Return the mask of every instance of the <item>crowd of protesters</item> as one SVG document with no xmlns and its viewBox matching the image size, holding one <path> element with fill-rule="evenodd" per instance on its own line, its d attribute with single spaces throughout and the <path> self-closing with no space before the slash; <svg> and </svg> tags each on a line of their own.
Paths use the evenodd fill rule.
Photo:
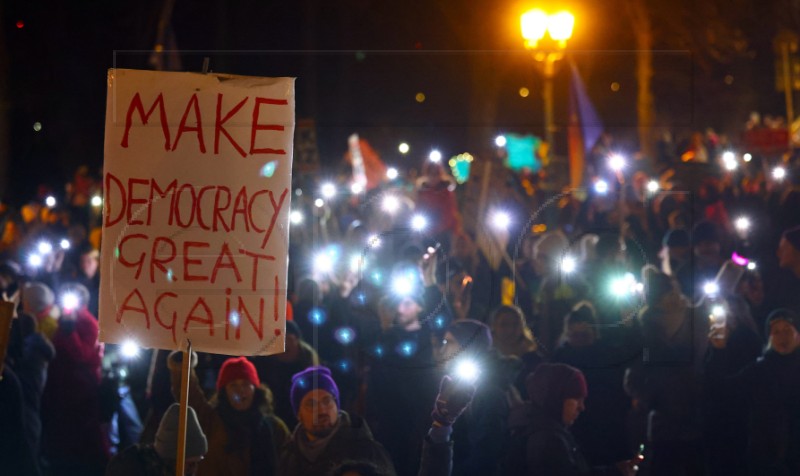
<svg viewBox="0 0 800 476">
<path fill-rule="evenodd" d="M 508 170 L 500 157 L 475 162 L 471 179 L 449 173 L 447 161 L 426 158 L 400 171 L 372 170 L 360 178 L 345 164 L 330 175 L 297 173 L 293 183 L 285 353 L 270 356 L 236 357 L 192 354 L 185 460 L 186 474 L 211 475 L 450 475 L 532 474 L 563 475 L 795 475 L 800 473 L 800 205 L 800 169 L 791 158 L 729 152 L 724 143 L 705 148 L 700 133 L 682 151 L 662 144 L 654 161 L 618 157 L 610 135 L 604 135 L 587 158 L 587 173 L 581 188 L 548 193 L 543 172 Z M 64 192 L 47 193 L 17 210 L 3 204 L 0 279 L 4 299 L 18 303 L 0 385 L 0 464 L 5 475 L 158 475 L 175 473 L 181 353 L 104 345 L 98 341 L 100 219 L 97 183 L 82 168 Z"/>
</svg>

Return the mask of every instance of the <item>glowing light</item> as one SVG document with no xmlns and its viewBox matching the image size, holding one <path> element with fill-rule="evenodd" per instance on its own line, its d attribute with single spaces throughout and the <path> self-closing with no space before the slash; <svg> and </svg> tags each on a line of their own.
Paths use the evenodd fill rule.
<svg viewBox="0 0 800 476">
<path fill-rule="evenodd" d="M 96 208 L 98 208 L 102 206 L 103 202 L 102 196 L 96 195 L 92 197 L 91 201 L 91 205 Z"/>
<path fill-rule="evenodd" d="M 459 379 L 470 383 L 474 383 L 478 378 L 480 374 L 480 370 L 477 364 L 473 360 L 465 359 L 460 361 L 456 364 L 455 371 L 455 376 Z"/>
<path fill-rule="evenodd" d="M 319 273 L 328 273 L 332 272 L 334 267 L 335 261 L 334 256 L 329 252 L 324 251 L 322 252 L 318 252 L 314 257 L 313 263 L 315 271 Z"/>
<path fill-rule="evenodd" d="M 397 169 L 393 167 L 389 167 L 386 173 L 387 179 L 392 180 L 398 179 L 399 173 Z"/>
<path fill-rule="evenodd" d="M 507 230 L 511 223 L 511 219 L 510 215 L 506 212 L 502 211 L 498 211 L 493 214 L 491 220 L 492 224 L 496 229 L 501 230 Z"/>
<path fill-rule="evenodd" d="M 51 253 L 53 251 L 53 247 L 52 244 L 46 241 L 42 241 L 38 243 L 37 248 L 38 252 L 43 255 Z"/>
<path fill-rule="evenodd" d="M 444 317 L 440 315 L 441 316 L 437 316 L 434 320 L 434 323 L 435 327 L 440 329 L 444 328 L 446 322 Z"/>
<path fill-rule="evenodd" d="M 568 274 L 573 273 L 577 268 L 577 262 L 575 258 L 571 256 L 566 256 L 561 260 L 560 267 L 561 271 Z"/>
<path fill-rule="evenodd" d="M 622 155 L 618 154 L 612 154 L 608 160 L 608 164 L 611 169 L 616 172 L 621 171 L 625 167 L 626 163 L 625 159 Z"/>
<path fill-rule="evenodd" d="M 308 316 L 309 321 L 314 325 L 318 326 L 324 324 L 327 319 L 327 315 L 325 311 L 321 308 L 315 307 L 310 310 Z"/>
<path fill-rule="evenodd" d="M 349 267 L 351 272 L 356 273 L 360 272 L 362 269 L 366 267 L 366 260 L 361 254 L 356 254 L 350 257 Z"/>
<path fill-rule="evenodd" d="M 383 198 L 382 203 L 382 210 L 390 214 L 394 214 L 399 210 L 400 206 L 400 201 L 398 197 L 393 195 L 388 195 Z"/>
<path fill-rule="evenodd" d="M 354 342 L 356 335 L 355 331 L 349 327 L 343 327 L 336 330 L 334 334 L 334 338 L 342 345 L 348 345 Z"/>
<path fill-rule="evenodd" d="M 294 210 L 290 212 L 290 216 L 289 216 L 291 224 L 296 225 L 301 224 L 304 220 L 304 216 L 302 212 L 298 210 Z"/>
<path fill-rule="evenodd" d="M 39 132 L 42 130 L 42 126 L 41 122 L 37 122 L 39 121 L 33 123 L 33 129 L 35 132 Z"/>
<path fill-rule="evenodd" d="M 240 315 L 236 310 L 232 311 L 231 312 L 229 316 L 229 321 L 233 327 L 239 327 L 240 323 Z"/>
<path fill-rule="evenodd" d="M 436 163 L 440 163 L 442 159 L 442 155 L 440 151 L 436 150 L 432 150 L 429 155 L 429 157 L 428 157 L 430 161 Z"/>
<path fill-rule="evenodd" d="M 392 283 L 392 291 L 397 295 L 403 297 L 411 295 L 415 291 L 414 279 L 410 276 L 399 276 L 394 279 Z"/>
<path fill-rule="evenodd" d="M 383 280 L 383 276 L 381 272 L 379 271 L 375 271 L 370 275 L 371 279 L 376 286 L 380 286 Z"/>
<path fill-rule="evenodd" d="M 350 189 L 352 194 L 357 195 L 358 195 L 364 192 L 365 187 L 364 186 L 361 182 L 355 182 L 351 184 Z"/>
<path fill-rule="evenodd" d="M 498 135 L 495 139 L 495 145 L 498 147 L 503 147 L 507 144 L 507 140 L 505 136 L 503 135 Z"/>
<path fill-rule="evenodd" d="M 608 192 L 609 188 L 608 183 L 604 180 L 597 180 L 594 185 L 594 189 L 596 193 L 603 195 L 604 195 Z"/>
<path fill-rule="evenodd" d="M 778 181 L 782 181 L 786 177 L 787 173 L 785 168 L 780 166 L 776 166 L 772 171 L 772 178 Z"/>
<path fill-rule="evenodd" d="M 751 261 L 747 263 L 747 269 L 752 271 L 758 268 L 756 262 L 752 261 Z"/>
<path fill-rule="evenodd" d="M 713 296 L 717 295 L 719 292 L 719 287 L 717 283 L 712 281 L 708 282 L 706 282 L 703 286 L 703 290 L 706 295 Z"/>
<path fill-rule="evenodd" d="M 409 152 L 410 148 L 409 144 L 408 144 L 404 142 L 399 144 L 398 149 L 400 153 L 405 155 L 406 154 Z"/>
<path fill-rule="evenodd" d="M 731 256 L 731 260 L 737 265 L 741 266 L 745 266 L 748 265 L 748 259 L 742 256 L 735 252 L 733 252 Z"/>
<path fill-rule="evenodd" d="M 563 43 L 571 37 L 574 26 L 575 18 L 571 13 L 564 11 L 549 16 L 548 23 L 548 31 L 552 39 Z"/>
<path fill-rule="evenodd" d="M 422 231 L 428 226 L 428 221 L 426 217 L 420 214 L 415 214 L 411 220 L 411 228 L 418 232 Z"/>
<path fill-rule="evenodd" d="M 743 156 L 744 163 L 745 162 L 750 162 L 752 159 L 752 155 L 749 153 L 745 153 Z"/>
<path fill-rule="evenodd" d="M 727 151 L 722 154 L 722 158 L 723 164 L 726 170 L 731 171 L 735 170 L 738 166 L 738 162 L 736 161 L 736 157 L 734 153 L 730 151 Z"/>
<path fill-rule="evenodd" d="M 76 293 L 72 292 L 68 292 L 63 294 L 61 300 L 61 305 L 63 309 L 67 312 L 73 311 L 79 307 L 80 303 L 80 298 Z"/>
<path fill-rule="evenodd" d="M 633 274 L 628 272 L 623 277 L 612 280 L 610 288 L 611 294 L 619 298 L 624 297 L 639 291 L 641 283 L 637 283 Z"/>
<path fill-rule="evenodd" d="M 396 349 L 398 353 L 402 356 L 406 357 L 410 357 L 414 355 L 417 349 L 416 343 L 411 341 L 406 341 L 399 344 Z"/>
<path fill-rule="evenodd" d="M 134 341 L 128 340 L 123 342 L 120 349 L 122 356 L 129 359 L 134 358 L 138 356 L 140 351 L 140 348 Z"/>
<path fill-rule="evenodd" d="M 712 316 L 716 318 L 720 318 L 725 316 L 725 310 L 723 306 L 718 304 L 712 307 L 711 312 Z"/>
<path fill-rule="evenodd" d="M 524 98 L 528 97 L 530 93 L 529 89 L 525 87 L 521 87 L 518 92 L 520 96 Z"/>
<path fill-rule="evenodd" d="M 533 9 L 526 12 L 521 16 L 521 35 L 526 41 L 526 47 L 531 48 L 535 48 L 536 44 L 543 38 L 547 30 L 548 24 L 548 16 L 546 12 L 540 9 Z"/>
<path fill-rule="evenodd" d="M 62 239 L 60 242 L 60 248 L 63 250 L 69 250 L 71 246 L 71 244 L 69 240 L 67 239 Z"/>
<path fill-rule="evenodd" d="M 263 177 L 269 178 L 273 176 L 276 170 L 277 165 L 277 161 L 272 161 L 267 163 L 261 168 L 260 172 Z"/>
<path fill-rule="evenodd" d="M 351 369 L 352 365 L 351 362 L 347 359 L 342 359 L 336 364 L 339 369 L 343 372 L 347 372 Z"/>
<path fill-rule="evenodd" d="M 43 264 L 43 259 L 41 255 L 37 254 L 33 254 L 28 257 L 28 264 L 34 268 L 39 267 Z"/>
<path fill-rule="evenodd" d="M 336 196 L 337 191 L 335 185 L 329 182 L 323 184 L 320 189 L 322 197 L 329 200 Z"/>
<path fill-rule="evenodd" d="M 375 249 L 380 247 L 382 242 L 380 236 L 376 235 L 373 235 L 368 238 L 367 243 L 369 247 Z"/>
<path fill-rule="evenodd" d="M 750 220 L 746 217 L 743 216 L 738 218 L 735 221 L 735 226 L 738 231 L 743 232 L 747 231 L 751 226 L 751 224 Z"/>
<path fill-rule="evenodd" d="M 647 188 L 648 192 L 653 193 L 657 193 L 660 188 L 658 181 L 654 180 L 650 180 L 647 184 Z"/>
<path fill-rule="evenodd" d="M 314 205 L 318 208 L 322 208 L 325 204 L 324 200 L 320 198 L 318 198 L 314 201 Z"/>
<path fill-rule="evenodd" d="M 55 207 L 57 202 L 55 197 L 51 196 L 47 196 L 45 200 L 45 204 L 47 207 L 51 208 Z"/>
<path fill-rule="evenodd" d="M 419 103 L 421 103 L 425 101 L 426 97 L 424 93 L 420 92 L 415 95 L 415 100 Z"/>
</svg>

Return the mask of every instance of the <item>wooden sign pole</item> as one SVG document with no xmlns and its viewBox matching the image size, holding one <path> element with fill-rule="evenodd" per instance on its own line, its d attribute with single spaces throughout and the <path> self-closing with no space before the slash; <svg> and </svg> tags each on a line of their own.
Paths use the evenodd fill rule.
<svg viewBox="0 0 800 476">
<path fill-rule="evenodd" d="M 176 476 L 184 476 L 185 470 L 185 457 L 186 435 L 188 404 L 189 381 L 191 368 L 192 346 L 191 341 L 187 338 L 187 347 L 183 354 L 181 374 L 181 384 L 179 420 L 176 467 Z"/>
</svg>

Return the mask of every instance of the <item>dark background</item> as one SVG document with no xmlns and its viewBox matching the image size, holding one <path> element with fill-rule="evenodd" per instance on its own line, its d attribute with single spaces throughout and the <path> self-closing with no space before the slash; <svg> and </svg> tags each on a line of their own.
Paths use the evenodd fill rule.
<svg viewBox="0 0 800 476">
<path fill-rule="evenodd" d="M 519 14 L 532 4 L 486 0 L 429 2 L 364 0 L 271 2 L 262 0 L 176 0 L 171 24 L 182 70 L 201 71 L 204 56 L 209 56 L 212 71 L 248 75 L 297 77 L 297 118 L 315 119 L 322 165 L 331 165 L 343 158 L 347 136 L 356 131 L 372 143 L 387 163 L 416 162 L 434 146 L 447 156 L 466 151 L 478 155 L 490 153 L 492 135 L 502 132 L 542 132 L 541 79 L 519 36 Z M 40 183 L 59 191 L 81 163 L 99 175 L 102 163 L 106 71 L 112 67 L 152 69 L 147 60 L 154 45 L 162 1 L 14 1 L 2 1 L 4 79 L 7 83 L 8 185 L 4 199 L 17 203 L 33 198 Z M 784 115 L 783 95 L 774 90 L 773 36 L 781 27 L 796 28 L 797 1 L 660 2 L 643 0 L 652 11 L 654 38 L 654 89 L 658 127 L 668 127 L 679 137 L 709 127 L 734 135 L 741 130 L 750 111 Z M 632 26 L 619 1 L 557 3 L 575 13 L 576 25 L 569 48 L 605 126 L 632 151 L 636 146 L 636 53 Z M 563 61 L 555 79 L 556 125 L 565 125 L 569 71 Z M 408 141 L 413 149 L 406 159 L 398 156 L 397 143 Z M 735 36 L 746 43 L 740 51 L 725 45 Z M 558 134 L 556 152 L 564 155 L 563 134 Z M 423 104 L 414 100 L 418 91 L 427 95 Z M 521 86 L 531 90 L 527 99 L 519 96 Z M 619 82 L 619 92 L 611 91 L 611 82 Z M 43 124 L 40 132 L 32 129 L 35 122 Z"/>
</svg>

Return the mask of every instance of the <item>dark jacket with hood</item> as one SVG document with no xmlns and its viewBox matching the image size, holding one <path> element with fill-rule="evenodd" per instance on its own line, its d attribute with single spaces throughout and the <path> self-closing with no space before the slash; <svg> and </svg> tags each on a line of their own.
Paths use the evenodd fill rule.
<svg viewBox="0 0 800 476">
<path fill-rule="evenodd" d="M 301 476 L 323 475 L 344 461 L 363 461 L 373 463 L 382 471 L 393 476 L 395 472 L 391 459 L 382 445 L 374 440 L 367 424 L 363 419 L 355 415 L 351 416 L 342 410 L 339 415 L 339 422 L 335 431 L 331 436 L 325 447 L 317 457 L 312 460 L 304 452 L 301 447 L 304 443 L 300 440 L 305 438 L 304 431 L 299 423 L 280 455 L 277 474 L 284 476 Z"/>
<path fill-rule="evenodd" d="M 708 364 L 709 381 L 719 398 L 740 398 L 745 402 L 748 416 L 748 433 L 747 454 L 748 464 L 751 474 L 792 475 L 800 474 L 800 349 L 787 356 L 768 349 L 761 358 L 734 376 L 725 378 L 726 369 L 730 369 L 729 362 L 733 357 L 725 350 L 715 350 Z"/>
</svg>

